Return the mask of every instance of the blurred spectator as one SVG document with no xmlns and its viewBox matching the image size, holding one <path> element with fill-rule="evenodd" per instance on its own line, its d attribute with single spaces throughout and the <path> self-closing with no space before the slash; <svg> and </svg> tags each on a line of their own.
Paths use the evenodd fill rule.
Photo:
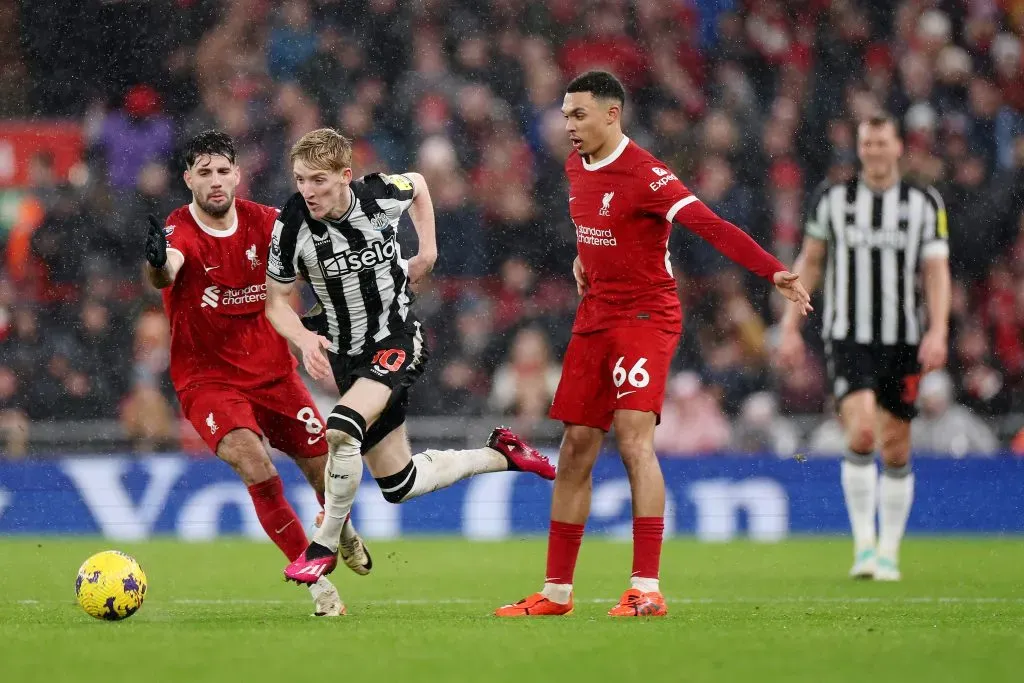
<svg viewBox="0 0 1024 683">
<path fill-rule="evenodd" d="M 511 414 L 524 421 L 538 421 L 546 416 L 559 381 L 561 368 L 552 358 L 549 342 L 543 331 L 532 326 L 520 330 L 514 337 L 507 361 L 499 366 L 494 376 L 489 402 L 490 408 L 500 414 Z"/>
<path fill-rule="evenodd" d="M 441 276 L 480 276 L 486 272 L 485 236 L 482 230 L 480 212 L 472 200 L 468 184 L 457 162 L 454 147 L 446 137 L 434 136 L 425 140 L 418 150 L 416 169 L 423 174 L 430 190 L 435 212 L 438 252 L 438 260 L 435 266 L 435 274 Z"/>
<path fill-rule="evenodd" d="M 154 88 L 148 85 L 137 85 L 131 87 L 125 94 L 122 108 L 108 112 L 103 121 L 97 139 L 92 141 L 97 145 L 105 165 L 108 182 L 116 190 L 129 190 L 136 185 L 140 171 L 149 161 L 166 160 L 170 157 L 174 142 L 173 121 L 162 113 L 159 94 Z"/>
<path fill-rule="evenodd" d="M 734 426 L 731 447 L 740 453 L 761 454 L 774 454 L 780 456 L 789 456 L 796 452 L 800 442 L 800 436 L 794 425 L 779 413 L 778 402 L 775 396 L 768 392 L 756 392 L 745 399 L 741 408 L 738 420 Z"/>
<path fill-rule="evenodd" d="M 655 449 L 668 455 L 693 455 L 716 452 L 724 449 L 729 445 L 731 438 L 730 426 L 713 391 L 703 386 L 698 375 L 692 372 L 684 372 L 670 379 L 659 425 L 656 429 L 654 440 Z"/>
<path fill-rule="evenodd" d="M 267 71 L 271 77 L 277 80 L 285 80 L 294 77 L 300 66 L 314 54 L 318 42 L 314 31 L 310 3 L 306 0 L 285 0 L 279 7 L 271 29 L 267 45 Z"/>
<path fill-rule="evenodd" d="M 176 441 L 174 413 L 167 395 L 170 391 L 169 386 L 170 333 L 166 318 L 160 312 L 148 311 L 141 314 L 136 322 L 132 374 L 132 386 L 121 407 L 120 421 L 125 434 L 133 443 L 135 449 L 144 452 L 150 451 L 171 445 Z"/>
<path fill-rule="evenodd" d="M 998 450 L 998 442 L 992 430 L 979 418 L 964 407 L 953 403 L 953 387 L 950 377 L 943 371 L 928 373 L 921 381 L 919 391 L 920 416 L 912 422 L 911 439 L 914 449 L 929 453 L 944 454 L 960 457 L 967 455 L 992 455 Z"/>
</svg>

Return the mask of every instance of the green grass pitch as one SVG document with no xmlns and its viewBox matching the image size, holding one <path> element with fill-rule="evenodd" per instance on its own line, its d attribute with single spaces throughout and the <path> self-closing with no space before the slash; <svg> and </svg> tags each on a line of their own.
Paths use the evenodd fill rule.
<svg viewBox="0 0 1024 683">
<path fill-rule="evenodd" d="M 144 608 L 125 622 L 105 623 L 86 616 L 74 601 L 74 579 L 79 564 L 93 552 L 116 545 L 100 539 L 45 539 L 0 539 L 0 681 L 209 682 L 226 683 L 331 681 L 546 682 L 661 681 L 850 682 L 1018 681 L 1024 661 L 1024 539 L 910 539 L 903 550 L 903 583 L 879 584 L 846 580 L 851 553 L 846 539 L 804 539 L 773 545 L 742 543 L 711 545 L 676 539 L 665 545 L 661 582 L 671 610 L 668 619 L 611 620 L 605 613 L 628 583 L 630 545 L 588 538 L 583 547 L 576 577 L 577 610 L 569 617 L 532 620 L 498 620 L 490 610 L 536 590 L 543 576 L 544 544 L 538 539 L 500 543 L 474 543 L 452 538 L 371 543 L 376 566 L 369 577 L 359 577 L 340 567 L 333 575 L 348 605 L 349 617 L 314 620 L 307 591 L 280 580 L 283 559 L 271 545 L 238 541 L 198 544 L 158 541 L 117 545 L 141 560 L 151 585 Z"/>
</svg>

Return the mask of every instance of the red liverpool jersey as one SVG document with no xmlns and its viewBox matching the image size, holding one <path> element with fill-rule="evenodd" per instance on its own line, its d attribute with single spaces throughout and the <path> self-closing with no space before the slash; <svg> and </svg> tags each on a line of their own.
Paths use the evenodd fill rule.
<svg viewBox="0 0 1024 683">
<path fill-rule="evenodd" d="M 740 229 L 719 217 L 700 202 L 665 164 L 626 137 L 609 156 L 591 165 L 572 152 L 565 164 L 569 185 L 569 210 L 576 229 L 578 252 L 589 283 L 578 309 L 573 332 L 584 333 L 615 327 L 651 327 L 676 332 L 681 331 L 681 308 L 668 254 L 668 242 L 673 221 L 677 220 L 735 262 L 768 279 L 785 267 Z"/>
<path fill-rule="evenodd" d="M 192 204 L 179 208 L 168 217 L 165 229 L 169 248 L 183 254 L 184 262 L 172 285 L 162 290 L 164 304 L 171 326 L 171 378 L 178 391 L 195 384 L 215 382 L 245 389 L 268 384 L 288 375 L 297 366 L 286 341 L 274 330 L 264 313 L 266 294 L 266 258 L 277 213 L 276 209 L 236 198 L 237 221 L 228 231 L 216 231 L 201 223 Z"/>
<path fill-rule="evenodd" d="M 578 308 L 574 332 L 583 333 L 614 327 L 643 326 L 679 332 L 681 328 L 681 308 L 667 250 L 673 217 L 680 208 L 696 199 L 666 165 L 625 136 L 613 154 L 594 164 L 587 163 L 576 153 L 571 154 L 565 165 L 569 183 L 569 210 L 576 228 L 578 252 L 590 285 Z"/>
</svg>

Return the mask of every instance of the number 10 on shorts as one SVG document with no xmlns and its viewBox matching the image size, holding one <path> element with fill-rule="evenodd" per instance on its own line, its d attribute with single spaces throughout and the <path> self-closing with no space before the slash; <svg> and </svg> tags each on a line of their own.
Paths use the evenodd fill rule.
<svg viewBox="0 0 1024 683">
<path fill-rule="evenodd" d="M 627 383 L 634 389 L 623 392 L 621 391 L 617 393 L 617 398 L 620 398 L 631 393 L 637 389 L 645 388 L 650 383 L 650 377 L 644 366 L 649 360 L 644 357 L 639 358 L 627 372 L 623 364 L 627 357 L 623 356 L 617 360 L 613 369 L 613 381 L 616 388 L 620 389 Z"/>
</svg>

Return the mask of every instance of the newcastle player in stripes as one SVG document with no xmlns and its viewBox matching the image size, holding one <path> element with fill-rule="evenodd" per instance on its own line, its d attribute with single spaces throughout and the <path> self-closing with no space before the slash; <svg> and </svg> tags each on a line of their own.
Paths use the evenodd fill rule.
<svg viewBox="0 0 1024 683">
<path fill-rule="evenodd" d="M 532 472 L 550 480 L 556 475 L 549 461 L 507 429 L 494 429 L 484 448 L 460 451 L 433 451 L 412 455 L 405 427 L 407 392 L 422 373 L 427 357 L 422 326 L 411 309 L 412 297 L 409 287 L 428 275 L 436 257 L 433 208 L 427 186 L 421 174 L 372 174 L 353 180 L 351 142 L 334 129 L 319 129 L 304 135 L 290 152 L 298 192 L 287 202 L 274 229 L 267 267 L 267 316 L 276 329 L 299 349 L 306 370 L 317 381 L 332 375 L 342 396 L 327 421 L 328 458 L 325 481 L 326 489 L 325 518 L 306 551 L 285 569 L 285 577 L 308 585 L 334 570 L 341 537 L 362 475 L 364 457 L 386 500 L 398 504 L 479 473 L 511 470 Z M 310 284 L 319 304 L 315 322 L 303 321 L 287 302 L 299 275 Z M 419 253 L 408 261 L 403 257 L 395 235 L 401 217 L 407 210 L 419 239 Z"/>
<path fill-rule="evenodd" d="M 885 114 L 862 122 L 858 129 L 858 154 L 863 168 L 860 176 L 847 183 L 822 186 L 810 204 L 803 246 L 794 268 L 809 289 L 818 286 L 824 269 L 823 335 L 834 396 L 847 439 L 847 449 L 841 467 L 841 481 L 852 528 L 855 559 L 850 573 L 852 577 L 889 581 L 899 580 L 898 553 L 913 500 L 914 482 L 910 461 L 910 420 L 916 415 L 915 402 L 920 375 L 940 368 L 946 363 L 951 289 L 948 261 L 947 219 L 942 200 L 934 188 L 916 185 L 900 177 L 899 162 L 903 149 L 896 121 Z M 798 368 L 804 353 L 799 317 L 789 310 L 782 321 L 779 350 L 782 367 Z M 880 479 L 873 459 L 876 448 L 880 450 L 883 469 Z M 920 318 L 922 289 L 927 317 Z"/>
</svg>

